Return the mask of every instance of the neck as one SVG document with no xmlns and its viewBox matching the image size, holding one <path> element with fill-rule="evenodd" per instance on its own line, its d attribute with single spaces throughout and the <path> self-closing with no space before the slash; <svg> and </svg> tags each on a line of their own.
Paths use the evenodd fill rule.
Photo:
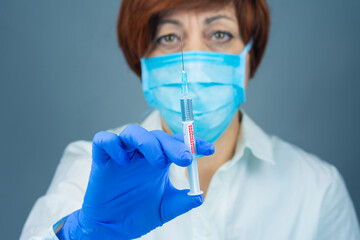
<svg viewBox="0 0 360 240">
<path fill-rule="evenodd" d="M 201 189 L 204 193 L 203 195 L 205 196 L 210 183 L 212 177 L 215 173 L 222 165 L 233 157 L 235 150 L 239 133 L 241 128 L 240 120 L 241 114 L 238 110 L 227 128 L 221 136 L 214 142 L 215 152 L 213 155 L 204 157 L 198 158 L 198 164 L 199 178 Z M 162 126 L 165 132 L 172 134 L 171 130 L 169 128 L 161 117 Z"/>
</svg>

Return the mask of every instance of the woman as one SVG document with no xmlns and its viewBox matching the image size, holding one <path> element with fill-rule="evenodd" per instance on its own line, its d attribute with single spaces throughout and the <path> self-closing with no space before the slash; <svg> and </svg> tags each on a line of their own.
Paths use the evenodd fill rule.
<svg viewBox="0 0 360 240">
<path fill-rule="evenodd" d="M 245 91 L 249 79 L 254 75 L 264 53 L 268 37 L 269 19 L 268 9 L 264 0 L 234 0 L 230 1 L 190 0 L 123 0 L 118 21 L 119 42 L 130 67 L 142 80 L 143 89 L 147 102 L 156 109 L 141 125 L 128 125 L 115 130 L 96 134 L 92 143 L 76 142 L 69 145 L 66 150 L 47 194 L 37 201 L 24 227 L 22 238 L 47 236 L 51 239 L 131 239 L 140 237 L 144 239 L 354 239 L 360 238 L 358 225 L 353 206 L 343 181 L 336 168 L 278 138 L 267 135 L 242 111 L 237 109 L 245 99 Z M 189 186 L 187 173 L 184 167 L 191 163 L 193 157 L 182 141 L 179 99 L 179 77 L 181 73 L 180 36 L 183 36 L 185 69 L 188 73 L 194 104 L 195 130 L 197 154 L 206 156 L 198 159 L 198 165 L 202 195 L 192 196 L 187 195 Z"/>
</svg>

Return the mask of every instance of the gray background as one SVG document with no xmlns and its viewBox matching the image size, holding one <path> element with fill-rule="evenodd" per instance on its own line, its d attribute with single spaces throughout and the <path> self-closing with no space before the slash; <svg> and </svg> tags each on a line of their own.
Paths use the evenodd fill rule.
<svg viewBox="0 0 360 240">
<path fill-rule="evenodd" d="M 116 42 L 115 27 L 120 0 L 95 1 L 91 0 L 45 0 L 0 0 L 0 133 L 0 185 L 0 225 L 1 239 L 16 239 L 35 200 L 46 192 L 65 146 L 72 141 L 82 139 L 90 140 L 97 131 L 112 128 L 130 122 L 140 122 L 144 117 L 143 112 L 148 108 L 143 98 L 140 83 L 127 66 Z M 271 35 L 266 55 L 256 76 L 249 86 L 248 99 L 245 108 L 250 116 L 269 133 L 274 134 L 315 154 L 336 166 L 344 177 L 359 216 L 360 206 L 359 170 L 360 166 L 360 126 L 359 61 L 360 45 L 360 0 L 354 0 L 282 0 L 269 0 L 272 17 Z"/>
</svg>

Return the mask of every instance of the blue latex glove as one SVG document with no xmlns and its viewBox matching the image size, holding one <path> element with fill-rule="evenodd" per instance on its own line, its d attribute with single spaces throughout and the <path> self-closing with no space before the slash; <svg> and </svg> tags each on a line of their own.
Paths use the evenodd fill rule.
<svg viewBox="0 0 360 240">
<path fill-rule="evenodd" d="M 137 238 L 145 234 L 193 208 L 200 206 L 203 202 L 202 196 L 187 196 L 188 190 L 179 190 L 173 187 L 169 179 L 169 167 L 172 162 L 180 166 L 188 166 L 192 160 L 192 156 L 183 142 L 183 135 L 170 135 L 162 131 L 148 131 L 137 125 L 129 125 L 118 135 L 107 132 L 101 132 L 96 134 L 93 140 L 92 160 L 92 166 L 82 208 L 69 215 L 64 225 L 57 235 L 61 239 L 130 239 Z M 211 155 L 214 151 L 214 146 L 198 137 L 195 144 L 199 155 Z"/>
</svg>

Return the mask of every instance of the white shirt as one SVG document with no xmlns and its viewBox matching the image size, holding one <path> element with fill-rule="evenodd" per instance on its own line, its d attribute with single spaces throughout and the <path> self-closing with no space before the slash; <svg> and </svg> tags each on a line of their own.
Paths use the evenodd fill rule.
<svg viewBox="0 0 360 240">
<path fill-rule="evenodd" d="M 243 112 L 242 125 L 234 156 L 217 170 L 211 180 L 203 205 L 184 214 L 156 229 L 141 238 L 147 240 L 222 239 L 235 239 L 258 240 L 272 239 L 279 240 L 308 240 L 312 239 L 341 240 L 360 240 L 359 226 L 351 199 L 341 176 L 335 167 L 304 151 L 276 137 L 267 135 Z M 53 231 L 67 218 L 61 219 L 81 207 L 87 184 L 91 165 L 91 142 L 78 141 L 71 144 L 66 148 L 51 184 L 46 194 L 37 200 L 26 222 L 20 239 L 57 239 Z M 188 182 L 185 173 L 185 169 L 172 164 L 170 168 L 170 179 L 174 186 L 180 189 L 188 188 Z M 140 125 L 149 130 L 162 129 L 159 113 L 155 111 Z M 124 127 L 112 131 L 118 134 Z"/>
</svg>

